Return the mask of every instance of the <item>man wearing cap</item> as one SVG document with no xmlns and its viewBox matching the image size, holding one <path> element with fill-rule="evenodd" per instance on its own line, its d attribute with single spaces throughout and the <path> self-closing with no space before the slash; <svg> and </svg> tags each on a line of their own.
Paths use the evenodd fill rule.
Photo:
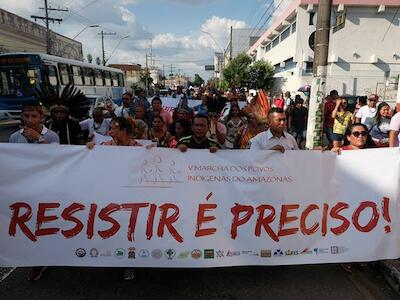
<svg viewBox="0 0 400 300">
<path fill-rule="evenodd" d="M 130 115 L 134 115 L 135 113 L 136 106 L 141 105 L 145 107 L 146 111 L 149 110 L 150 106 L 151 106 L 149 101 L 148 101 L 146 97 L 145 92 L 143 89 L 138 89 L 136 92 L 137 97 L 133 100 L 130 106 Z"/>
<path fill-rule="evenodd" d="M 377 112 L 377 107 L 376 109 L 378 99 L 378 95 L 374 94 L 373 94 L 369 96 L 368 101 L 368 105 L 366 105 L 360 108 L 357 113 L 355 117 L 356 117 L 356 123 L 361 123 L 365 125 L 370 129 L 372 128 L 373 123 L 373 119 L 374 119 Z"/>
<path fill-rule="evenodd" d="M 115 107 L 114 113 L 116 117 L 121 117 L 128 118 L 130 115 L 130 108 L 132 101 L 132 94 L 128 92 L 125 92 L 122 96 L 122 105 L 116 108 Z"/>
</svg>

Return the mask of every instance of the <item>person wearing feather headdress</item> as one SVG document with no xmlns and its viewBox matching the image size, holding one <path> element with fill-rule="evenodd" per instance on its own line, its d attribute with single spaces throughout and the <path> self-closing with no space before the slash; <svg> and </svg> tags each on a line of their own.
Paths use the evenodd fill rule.
<svg viewBox="0 0 400 300">
<path fill-rule="evenodd" d="M 60 144 L 82 144 L 81 137 L 82 139 L 82 132 L 78 121 L 84 118 L 88 115 L 89 107 L 89 101 L 84 94 L 71 83 L 67 84 L 61 93 L 48 82 L 44 81 L 41 85 L 41 89 L 36 89 L 35 98 L 46 107 L 50 113 L 50 117 L 46 124 L 48 128 L 56 132 L 60 138 Z"/>
<path fill-rule="evenodd" d="M 53 105 L 50 109 L 50 119 L 46 123 L 47 127 L 52 130 L 56 132 L 59 136 L 60 140 L 60 144 L 68 144 L 77 145 L 82 144 L 82 131 L 79 123 L 70 116 L 68 107 L 64 105 Z"/>
</svg>

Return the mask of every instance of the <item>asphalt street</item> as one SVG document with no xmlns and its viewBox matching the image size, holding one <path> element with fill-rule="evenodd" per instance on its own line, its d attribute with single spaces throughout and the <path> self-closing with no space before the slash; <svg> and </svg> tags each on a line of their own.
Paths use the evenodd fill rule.
<svg viewBox="0 0 400 300">
<path fill-rule="evenodd" d="M 338 264 L 322 265 L 263 267 L 244 267 L 205 269 L 137 269 L 137 277 L 131 281 L 122 281 L 122 268 L 85 268 L 55 267 L 47 269 L 42 278 L 36 282 L 27 281 L 28 268 L 18 268 L 0 283 L 0 299 L 281 299 L 380 299 L 400 299 L 397 295 L 388 287 L 372 265 L 362 266 L 354 266 L 352 273 L 345 273 Z"/>
</svg>

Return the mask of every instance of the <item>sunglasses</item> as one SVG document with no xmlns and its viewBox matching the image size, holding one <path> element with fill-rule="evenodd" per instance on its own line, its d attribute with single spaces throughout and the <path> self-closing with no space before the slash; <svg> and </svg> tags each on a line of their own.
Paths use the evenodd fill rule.
<svg viewBox="0 0 400 300">
<path fill-rule="evenodd" d="M 359 132 L 360 131 L 357 131 L 350 133 L 355 137 L 357 138 L 358 137 L 361 135 L 362 137 L 366 137 L 368 135 L 367 131 L 363 131 Z"/>
</svg>

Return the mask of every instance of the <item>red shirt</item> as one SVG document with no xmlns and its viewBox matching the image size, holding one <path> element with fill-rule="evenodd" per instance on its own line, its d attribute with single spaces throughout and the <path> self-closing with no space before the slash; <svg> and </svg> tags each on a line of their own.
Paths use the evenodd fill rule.
<svg viewBox="0 0 400 300">
<path fill-rule="evenodd" d="M 336 104 L 335 100 L 332 100 L 330 99 L 326 101 L 324 107 L 324 121 L 325 127 L 329 128 L 333 128 L 334 120 L 332 117 L 332 113 L 335 108 Z"/>
<path fill-rule="evenodd" d="M 276 98 L 275 100 L 274 98 L 274 105 L 275 107 L 283 109 L 284 107 L 284 100 L 280 98 Z"/>
</svg>

